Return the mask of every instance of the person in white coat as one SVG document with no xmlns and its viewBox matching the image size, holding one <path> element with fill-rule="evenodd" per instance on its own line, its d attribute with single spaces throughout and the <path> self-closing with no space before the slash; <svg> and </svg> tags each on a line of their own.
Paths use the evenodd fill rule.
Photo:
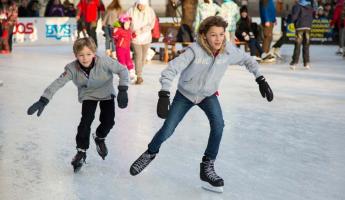
<svg viewBox="0 0 345 200">
<path fill-rule="evenodd" d="M 149 5 L 147 0 L 137 0 L 133 7 L 129 8 L 127 14 L 132 18 L 131 29 L 135 33 L 135 37 L 132 41 L 132 45 L 134 49 L 134 57 L 135 69 L 137 77 L 137 80 L 135 84 L 142 84 L 143 82 L 142 73 L 146 58 L 149 46 L 152 41 L 152 36 L 151 31 L 154 26 L 156 16 L 154 11 Z"/>
<path fill-rule="evenodd" d="M 205 19 L 210 16 L 214 16 L 219 14 L 220 12 L 220 6 L 219 6 L 211 0 L 203 0 L 203 2 L 199 3 L 197 7 L 196 16 L 195 20 L 194 29 L 195 35 L 197 35 L 198 29 L 201 22 Z"/>
<path fill-rule="evenodd" d="M 225 20 L 228 24 L 228 26 L 225 33 L 226 35 L 226 39 L 232 43 L 234 43 L 235 39 L 236 24 L 237 22 L 240 18 L 239 8 L 237 4 L 231 0 L 224 0 L 223 4 L 221 6 L 221 11 L 219 15 L 225 19 Z"/>
</svg>

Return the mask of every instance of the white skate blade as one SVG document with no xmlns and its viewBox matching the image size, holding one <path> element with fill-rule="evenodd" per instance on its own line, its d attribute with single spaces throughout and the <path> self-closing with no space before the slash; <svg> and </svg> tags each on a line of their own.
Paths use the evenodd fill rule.
<svg viewBox="0 0 345 200">
<path fill-rule="evenodd" d="M 213 186 L 206 182 L 204 184 L 203 182 L 202 188 L 208 191 L 214 192 L 217 193 L 223 193 L 223 186 L 219 187 L 217 187 Z"/>
</svg>

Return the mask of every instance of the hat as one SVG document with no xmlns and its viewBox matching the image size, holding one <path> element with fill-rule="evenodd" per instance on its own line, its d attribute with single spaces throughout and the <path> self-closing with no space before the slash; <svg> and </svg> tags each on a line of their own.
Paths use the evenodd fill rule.
<svg viewBox="0 0 345 200">
<path fill-rule="evenodd" d="M 124 23 L 128 21 L 131 21 L 133 19 L 127 14 L 121 14 L 119 17 L 119 21 L 122 23 Z"/>
<path fill-rule="evenodd" d="M 149 5 L 149 4 L 148 0 L 137 0 L 136 3 L 138 4 L 145 5 Z"/>
</svg>

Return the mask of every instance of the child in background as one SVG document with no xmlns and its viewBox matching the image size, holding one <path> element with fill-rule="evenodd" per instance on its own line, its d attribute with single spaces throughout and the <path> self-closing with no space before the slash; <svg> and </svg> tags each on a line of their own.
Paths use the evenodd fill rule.
<svg viewBox="0 0 345 200">
<path fill-rule="evenodd" d="M 120 15 L 119 20 L 113 25 L 115 26 L 113 34 L 114 42 L 115 42 L 116 52 L 117 58 L 120 63 L 126 66 L 129 72 L 130 79 L 131 83 L 135 83 L 137 77 L 136 76 L 134 68 L 133 62 L 130 55 L 130 47 L 131 41 L 135 36 L 135 35 L 130 29 L 131 22 L 131 18 L 126 14 L 122 14 L 124 15 Z"/>
<path fill-rule="evenodd" d="M 73 50 L 76 58 L 77 59 L 66 65 L 65 70 L 60 76 L 45 89 L 43 94 L 38 101 L 33 104 L 27 111 L 28 115 L 32 115 L 37 111 L 38 118 L 46 106 L 52 98 L 55 93 L 71 79 L 78 89 L 78 98 L 80 103 L 82 103 L 82 116 L 77 130 L 76 141 L 77 153 L 71 163 L 75 172 L 79 171 L 86 159 L 86 150 L 89 148 L 91 125 L 95 117 L 95 113 L 98 103 L 100 107 L 100 124 L 97 128 L 95 134 L 93 134 L 97 149 L 98 154 L 104 159 L 108 152 L 105 142 L 106 137 L 114 125 L 115 109 L 115 105 L 114 98 L 116 94 L 113 85 L 113 74 L 119 75 L 119 82 L 117 98 L 118 105 L 121 109 L 127 107 L 128 99 L 127 91 L 128 87 L 128 73 L 127 69 L 116 61 L 108 57 L 100 57 L 96 55 L 96 45 L 92 38 L 81 38 L 74 41 Z"/>
</svg>

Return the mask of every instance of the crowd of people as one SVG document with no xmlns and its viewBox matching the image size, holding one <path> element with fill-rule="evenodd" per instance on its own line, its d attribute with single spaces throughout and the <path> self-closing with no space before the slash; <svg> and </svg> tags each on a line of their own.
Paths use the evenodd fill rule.
<svg viewBox="0 0 345 200">
<path fill-rule="evenodd" d="M 290 65 L 294 70 L 299 59 L 300 47 L 303 46 L 304 67 L 310 68 L 309 49 L 311 23 L 313 19 L 326 19 L 331 21 L 331 25 L 339 36 L 339 47 L 337 54 L 345 56 L 344 51 L 345 32 L 344 27 L 344 0 L 295 0 L 295 4 L 291 10 L 279 11 L 282 0 L 259 0 L 261 24 L 253 23 L 246 1 L 242 1 L 242 5 L 232 0 L 215 1 L 211 0 L 201 0 L 197 6 L 195 20 L 191 33 L 195 39 L 200 23 L 209 16 L 220 16 L 228 23 L 225 34 L 228 41 L 236 44 L 245 43 L 252 57 L 261 62 L 274 62 L 281 57 L 279 48 L 289 40 L 286 36 L 286 24 L 293 22 L 296 27 L 296 34 L 295 47 Z M 83 33 L 83 37 L 90 36 L 98 46 L 96 31 L 98 19 L 102 19 L 102 28 L 105 38 L 106 55 L 119 59 L 122 64 L 126 64 L 131 73 L 132 82 L 139 84 L 143 83 L 142 71 L 148 50 L 152 41 L 152 31 L 157 25 L 157 18 L 154 11 L 149 5 L 148 0 L 139 0 L 127 11 L 122 8 L 118 0 L 114 0 L 106 7 L 101 0 L 81 0 L 76 6 L 68 0 L 64 0 L 62 4 L 60 0 L 49 0 L 46 6 L 44 14 L 45 17 L 76 17 L 78 30 L 78 39 Z M 12 50 L 12 40 L 14 27 L 18 17 L 37 17 L 41 6 L 38 0 L 22 0 L 19 5 L 13 0 L 1 0 L 0 7 L 0 54 L 9 54 Z M 272 45 L 273 35 L 273 29 L 276 23 L 276 14 L 282 15 L 282 35 L 276 43 Z M 124 14 L 128 15 L 129 28 L 132 32 L 131 37 L 124 36 L 124 23 L 120 21 L 125 19 Z M 123 46 L 134 52 L 134 62 L 128 62 L 127 54 L 128 50 L 122 51 Z M 117 22 L 118 28 L 113 27 Z M 125 44 L 118 41 L 126 41 Z"/>
</svg>

